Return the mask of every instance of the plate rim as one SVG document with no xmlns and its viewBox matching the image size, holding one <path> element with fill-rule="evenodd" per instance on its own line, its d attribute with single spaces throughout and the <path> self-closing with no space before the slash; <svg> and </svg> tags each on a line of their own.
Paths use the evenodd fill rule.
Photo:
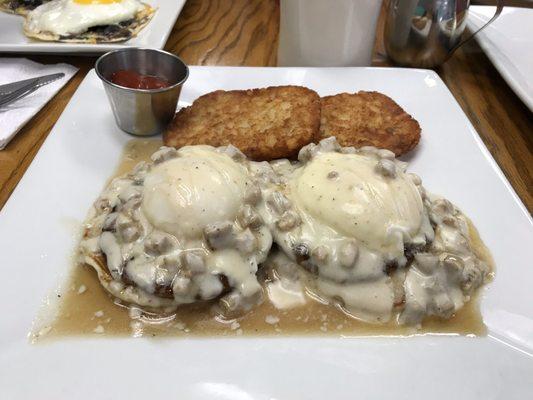
<svg viewBox="0 0 533 400">
<path fill-rule="evenodd" d="M 316 364 L 327 372 L 326 366 L 331 370 L 343 372 L 343 366 L 340 364 L 333 364 L 329 361 L 329 368 L 328 363 L 327 352 L 330 351 L 334 354 L 339 354 L 342 352 L 349 352 L 350 356 L 347 361 L 354 364 L 348 371 L 364 372 L 361 374 L 351 375 L 353 382 L 358 382 L 362 383 L 365 380 L 376 383 L 378 382 L 377 378 L 382 378 L 388 376 L 384 374 L 389 373 L 389 368 L 381 366 L 377 368 L 375 362 L 385 362 L 389 356 L 385 350 L 381 351 L 379 346 L 391 346 L 393 350 L 391 360 L 397 363 L 398 359 L 397 355 L 405 355 L 403 349 L 408 348 L 416 351 L 417 346 L 422 346 L 421 348 L 429 349 L 431 347 L 436 348 L 440 350 L 452 347 L 454 356 L 462 349 L 461 354 L 465 354 L 465 350 L 478 349 L 482 352 L 484 361 L 494 354 L 502 354 L 509 355 L 509 360 L 516 360 L 520 361 L 521 369 L 518 370 L 519 376 L 523 378 L 524 374 L 533 371 L 532 359 L 530 354 L 518 354 L 521 349 L 511 348 L 510 344 L 516 343 L 511 341 L 506 337 L 507 341 L 503 343 L 499 343 L 497 337 L 488 336 L 481 338 L 473 338 L 461 337 L 445 338 L 434 336 L 430 338 L 426 337 L 407 338 L 389 337 L 384 338 L 380 337 L 374 337 L 370 338 L 366 337 L 350 338 L 340 341 L 338 337 L 306 337 L 303 341 L 301 336 L 284 336 L 280 338 L 263 338 L 265 337 L 256 338 L 246 337 L 241 343 L 241 338 L 222 339 L 218 338 L 197 339 L 197 338 L 181 340 L 168 340 L 164 342 L 155 342 L 148 340 L 140 340 L 132 338 L 128 339 L 112 340 L 103 340 L 98 344 L 98 340 L 91 337 L 86 337 L 79 339 L 59 341 L 50 346 L 41 346 L 36 351 L 42 354 L 50 354 L 55 351 L 52 355 L 52 361 L 60 360 L 63 361 L 64 357 L 53 355 L 63 351 L 70 356 L 89 354 L 92 352 L 96 353 L 104 349 L 109 349 L 112 343 L 118 347 L 113 349 L 113 354 L 128 349 L 134 349 L 129 352 L 134 356 L 140 355 L 150 362 L 152 355 L 161 359 L 166 359 L 163 350 L 165 346 L 168 350 L 168 345 L 172 344 L 176 350 L 169 354 L 175 355 L 181 351 L 184 356 L 185 361 L 191 363 L 193 372 L 197 363 L 196 359 L 192 359 L 192 353 L 197 351 L 201 353 L 202 349 L 206 346 L 209 348 L 213 347 L 213 344 L 221 344 L 226 345 L 230 349 L 235 349 L 237 341 L 245 349 L 250 350 L 252 355 L 265 353 L 265 358 L 260 358 L 256 361 L 260 368 L 268 368 L 277 369 L 276 362 L 278 356 L 285 357 L 288 351 L 286 349 L 292 350 L 293 345 L 296 352 L 309 349 L 309 354 L 314 354 L 312 349 L 317 347 L 324 346 L 325 353 L 320 353 L 317 348 L 317 356 L 312 356 L 311 360 L 315 359 L 324 363 Z M 513 199 L 516 201 L 514 189 L 510 185 L 497 164 L 479 136 L 466 114 L 462 109 L 451 93 L 448 88 L 436 73 L 430 70 L 408 70 L 397 68 L 387 68 L 394 70 L 400 70 L 404 74 L 411 74 L 415 72 L 436 80 L 439 85 L 439 97 L 450 104 L 450 112 L 456 118 L 457 122 L 464 126 L 464 129 L 468 129 L 474 137 L 475 144 L 470 141 L 470 144 L 475 145 L 482 153 L 483 162 L 487 160 L 489 168 L 493 169 L 500 180 L 503 178 L 504 187 L 508 190 L 513 189 L 511 192 Z M 6 346 L 1 349 L 7 348 L 11 343 L 12 351 L 7 355 L 0 358 L 0 371 L 6 371 L 3 381 L 8 383 L 5 388 L 5 392 L 9 394 L 14 393 L 15 395 L 11 398 L 21 398 L 27 389 L 20 389 L 14 386 L 19 379 L 20 369 L 16 364 L 13 368 L 8 365 L 9 361 L 26 362 L 37 356 L 36 365 L 42 365 L 42 358 L 40 355 L 34 356 L 34 349 L 28 350 L 26 344 L 19 353 L 15 352 L 20 350 L 22 339 L 16 337 L 17 341 L 7 342 L 0 333 L 0 342 Z M 65 115 L 69 110 L 73 111 L 76 106 L 74 101 L 82 98 L 78 92 L 82 87 L 86 90 L 93 90 L 94 85 L 99 83 L 93 70 L 91 70 L 83 79 L 76 91 L 67 105 L 45 141 L 49 139 L 48 144 L 45 143 L 42 145 L 50 147 L 57 145 L 60 142 L 53 140 L 54 143 L 50 143 L 49 137 L 57 139 L 59 135 L 63 139 L 64 128 L 68 127 L 71 122 Z M 463 383 L 467 382 L 464 387 L 459 387 L 457 395 L 458 399 L 468 398 L 467 395 L 471 393 L 472 389 L 479 388 L 479 381 L 471 372 L 466 370 L 464 366 L 457 365 L 458 371 L 465 370 L 467 375 L 472 381 L 463 379 Z M 56 393 L 59 389 L 46 383 L 49 382 L 56 382 L 56 379 L 52 372 L 44 370 L 43 375 L 47 380 L 42 380 L 35 383 L 36 390 L 41 390 L 45 395 L 49 393 Z M 509 366 L 500 360 L 495 365 L 494 369 L 488 369 L 489 372 L 498 372 L 502 371 L 503 376 L 500 380 L 496 380 L 494 384 L 488 386 L 493 389 L 499 383 L 512 383 L 509 370 L 504 370 Z M 84 375 L 71 375 L 79 381 L 70 381 L 66 380 L 64 386 L 60 388 L 65 393 L 70 393 L 75 385 L 73 382 L 77 383 L 81 380 L 81 386 L 86 386 L 86 382 L 91 379 L 90 374 Z M 191 67 L 205 70 L 212 69 L 235 69 L 235 68 L 280 70 L 276 67 L 220 67 L 202 66 L 200 67 Z M 334 387 L 331 393 L 333 396 L 337 395 L 341 398 L 350 398 L 349 395 L 354 394 L 342 387 Z M 298 390 L 298 386 L 294 381 L 280 385 L 280 392 L 289 393 Z M 303 358 L 289 357 L 289 363 L 286 365 L 302 365 L 304 371 L 311 370 L 310 367 L 300 363 L 308 358 Z M 375 371 L 370 371 L 375 375 L 363 375 L 367 370 L 356 370 L 357 366 L 364 364 L 367 360 L 370 363 L 369 368 L 375 367 Z M 411 382 L 407 382 L 408 384 L 403 383 L 399 386 L 400 390 L 396 395 L 409 393 L 414 388 L 407 385 Z M 522 383 L 509 392 L 513 393 L 528 393 L 523 391 L 530 378 L 526 381 L 522 380 Z M 230 370 L 229 379 L 233 379 L 232 383 L 243 384 L 243 380 L 236 374 Z M 306 393 L 305 396 L 310 398 L 318 395 L 313 392 L 309 392 L 308 388 L 314 386 L 301 387 L 301 393 Z M 181 380 L 176 381 L 184 383 L 183 390 L 190 390 L 195 381 L 185 381 Z M 36 167 L 36 163 L 32 162 L 20 182 L 29 178 L 27 173 Z M 22 186 L 28 186 L 19 184 L 6 204 L 6 205 L 13 201 L 15 195 Z M 244 385 L 244 391 L 248 388 L 251 390 L 256 389 L 256 380 L 250 379 L 251 383 L 250 386 Z M 74 374 L 81 370 L 78 362 L 73 362 L 71 367 Z M 340 382 L 341 379 L 345 379 L 345 375 L 334 375 L 332 382 Z M 207 377 L 215 380 L 214 373 L 215 366 L 209 369 Z M 444 357 L 444 366 L 448 366 L 448 373 L 450 363 L 452 363 L 449 358 Z M 62 125 L 62 129 L 57 131 L 53 137 L 52 135 L 55 129 L 59 129 L 56 125 L 61 121 Z M 198 375 L 198 380 L 202 382 L 205 380 L 204 375 Z M 35 160 L 39 157 L 43 157 L 43 151 L 37 153 Z M 372 351 L 376 352 L 372 355 L 376 358 L 368 358 L 368 354 Z M 506 350 L 500 350 L 499 344 L 506 345 Z M 409 362 L 409 360 L 405 360 L 407 364 L 415 367 L 418 365 Z M 147 355 L 146 350 L 149 349 L 153 350 L 153 353 Z M 356 361 L 360 354 L 363 356 L 362 361 Z M 443 362 L 442 360 L 436 359 L 436 366 L 439 366 L 439 362 Z M 265 396 L 270 394 L 275 390 L 269 389 Z M 243 362 L 237 357 L 236 364 L 240 364 Z M 168 370 L 163 370 L 162 374 L 169 375 Z M 0 209 L 0 222 L 4 213 Z M 355 383 L 345 386 L 349 388 L 355 385 Z M 281 370 L 285 371 L 288 368 L 281 368 L 284 366 L 279 366 Z M 423 80 L 424 76 L 420 75 L 418 79 Z M 13 339 L 13 336 L 6 335 L 9 339 Z M 372 69 L 378 69 L 383 72 L 383 68 L 373 68 Z M 106 371 L 110 368 L 103 366 L 104 370 Z M 87 394 L 80 392 L 80 397 Z M 275 353 L 281 347 L 281 352 Z M 420 359 L 415 354 L 414 359 Z M 332 376 L 330 371 L 326 376 Z M 301 374 L 295 374 L 296 379 Z M 0 382 L 2 382 L 2 377 L 0 373 Z M 46 158 L 49 162 L 49 153 Z M 522 204 L 519 198 L 518 205 Z M 313 68 L 323 70 L 326 68 Z M 323 355 L 323 360 L 318 358 Z M 49 148 L 46 153 L 53 149 Z M 164 347 L 160 345 L 167 343 Z M 422 360 L 426 359 L 420 355 Z M 130 389 L 124 391 L 129 393 Z M 422 373 L 425 376 L 430 374 Z M 103 388 L 109 385 L 102 385 Z M 502 189 L 502 194 L 506 192 Z M 239 352 L 238 357 L 242 357 Z M 205 360 L 210 361 L 210 357 Z M 319 367 L 316 371 L 321 371 Z M 248 372 L 252 375 L 252 370 Z M 137 396 L 132 396 L 132 398 L 137 398 Z M 461 355 L 460 360 L 464 359 Z M 517 372 L 512 369 L 511 372 Z M 42 165 L 43 160 L 39 163 Z M 245 397 L 248 398 L 256 398 L 254 397 Z M 527 359 L 523 358 L 527 355 Z M 430 383 L 426 386 L 430 387 Z M 420 393 L 419 389 L 416 393 Z M 8 357 L 11 353 L 11 358 Z M 279 398 L 284 398 L 284 395 Z M 31 372 L 31 365 L 29 369 Z M 257 394 L 259 392 L 252 392 Z M 365 354 L 367 358 L 364 358 Z M 129 359 L 129 357 L 123 359 Z M 70 374 L 67 376 L 70 378 Z M 130 370 L 130 368 L 125 369 Z M 12 370 L 15 372 L 10 372 Z"/>
<path fill-rule="evenodd" d="M 527 83 L 522 79 L 523 75 L 519 70 L 515 68 L 511 59 L 499 49 L 497 45 L 487 36 L 486 29 L 484 29 L 474 36 L 477 42 L 491 62 L 518 98 L 519 97 L 526 107 L 533 112 L 533 89 L 528 92 L 520 82 Z M 471 6 L 470 12 L 473 17 L 483 22 L 485 20 L 475 11 L 483 8 L 487 9 L 491 8 L 495 10 L 495 6 L 480 6 Z M 520 8 L 514 7 L 504 7 L 508 10 L 511 9 L 515 12 L 519 12 Z M 471 28 L 475 23 L 468 17 L 467 24 Z M 512 72 L 513 68 L 516 72 L 514 75 Z M 476 24 L 475 28 L 479 28 Z"/>
</svg>

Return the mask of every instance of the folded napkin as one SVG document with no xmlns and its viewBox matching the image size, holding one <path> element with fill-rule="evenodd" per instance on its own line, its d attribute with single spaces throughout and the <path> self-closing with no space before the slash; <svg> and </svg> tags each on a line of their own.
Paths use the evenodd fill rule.
<svg viewBox="0 0 533 400">
<path fill-rule="evenodd" d="M 68 82 L 77 71 L 77 68 L 68 64 L 59 64 L 45 65 L 22 58 L 0 58 L 0 85 L 31 78 L 61 72 L 65 73 L 65 77 L 44 86 L 23 98 L 0 108 L 0 150 L 2 150 L 21 128 L 25 124 Z"/>
</svg>

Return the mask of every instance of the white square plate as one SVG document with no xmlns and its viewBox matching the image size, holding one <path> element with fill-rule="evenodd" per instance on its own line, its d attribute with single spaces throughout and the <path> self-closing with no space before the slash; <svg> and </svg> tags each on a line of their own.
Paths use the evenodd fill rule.
<svg viewBox="0 0 533 400">
<path fill-rule="evenodd" d="M 476 36 L 478 42 L 497 69 L 512 89 L 533 112 L 533 9 L 508 7 L 504 7 L 502 13 L 495 21 Z M 482 26 L 494 15 L 495 7 L 487 6 L 472 6 L 469 11 L 468 26 L 473 31 L 478 29 Z"/>
<path fill-rule="evenodd" d="M 42 300 L 62 281 L 72 267 L 70 259 L 78 237 L 71 221 L 81 222 L 118 162 L 122 147 L 131 137 L 119 131 L 114 122 L 102 85 L 93 71 L 88 74 L 0 214 L 0 269 L 2 276 L 0 334 L 0 385 L 3 399 L 181 398 L 208 399 L 403 399 L 479 399 L 483 398 L 528 399 L 533 390 L 533 221 L 443 82 L 433 71 L 404 69 L 342 68 L 336 69 L 284 68 L 192 67 L 179 105 L 189 104 L 198 96 L 216 89 L 238 89 L 290 84 L 305 85 L 324 95 L 361 90 L 378 90 L 392 97 L 419 121 L 424 133 L 417 151 L 410 156 L 411 169 L 421 175 L 428 190 L 447 196 L 472 218 L 496 260 L 496 277 L 485 292 L 481 309 L 490 335 L 480 338 L 442 336 L 346 338 L 330 336 L 270 338 L 182 339 L 72 338 L 45 344 L 30 345 L 26 336 Z"/>
<path fill-rule="evenodd" d="M 24 17 L 7 13 L 0 11 L 0 52 L 35 53 L 52 53 L 71 54 L 75 53 L 90 54 L 102 53 L 126 47 L 145 47 L 159 49 L 163 48 L 174 25 L 184 5 L 186 0 L 147 0 L 145 1 L 157 10 L 147 26 L 135 37 L 125 42 L 102 44 L 82 44 L 38 41 L 25 36 L 22 29 Z"/>
</svg>

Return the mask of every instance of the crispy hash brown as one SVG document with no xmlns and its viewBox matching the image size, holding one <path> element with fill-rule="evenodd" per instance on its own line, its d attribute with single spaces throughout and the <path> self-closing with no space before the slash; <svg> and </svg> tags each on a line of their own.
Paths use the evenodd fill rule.
<svg viewBox="0 0 533 400">
<path fill-rule="evenodd" d="M 320 99 L 316 92 L 304 87 L 294 86 L 281 86 L 261 89 L 226 91 L 221 90 L 209 93 L 195 100 L 192 106 L 180 110 L 164 134 L 164 145 L 178 147 L 187 145 L 208 144 L 216 147 L 231 144 L 237 147 L 250 158 L 257 160 L 269 160 L 296 156 L 301 147 L 318 139 L 320 120 Z"/>
<path fill-rule="evenodd" d="M 321 138 L 336 136 L 339 143 L 343 146 L 361 147 L 366 145 L 389 149 L 399 156 L 413 149 L 418 143 L 420 139 L 420 127 L 417 121 L 408 114 L 395 102 L 383 93 L 361 91 L 354 94 L 344 93 L 321 98 L 322 106 L 320 133 Z"/>
</svg>

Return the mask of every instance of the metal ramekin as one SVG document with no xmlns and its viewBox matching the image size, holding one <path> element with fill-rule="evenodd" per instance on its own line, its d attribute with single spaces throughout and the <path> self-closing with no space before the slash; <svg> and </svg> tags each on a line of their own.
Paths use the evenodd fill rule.
<svg viewBox="0 0 533 400">
<path fill-rule="evenodd" d="M 140 48 L 127 48 L 106 53 L 97 60 L 95 67 L 96 73 L 102 81 L 112 109 L 116 122 L 120 129 L 128 133 L 139 136 L 149 136 L 161 132 L 174 116 L 182 86 L 188 77 L 189 71 L 187 65 L 178 57 L 168 52 L 160 50 Z M 136 89 L 120 86 L 110 81 L 111 75 L 118 70 L 132 70 L 144 75 L 156 76 L 167 80 L 172 86 L 159 89 Z"/>
</svg>

